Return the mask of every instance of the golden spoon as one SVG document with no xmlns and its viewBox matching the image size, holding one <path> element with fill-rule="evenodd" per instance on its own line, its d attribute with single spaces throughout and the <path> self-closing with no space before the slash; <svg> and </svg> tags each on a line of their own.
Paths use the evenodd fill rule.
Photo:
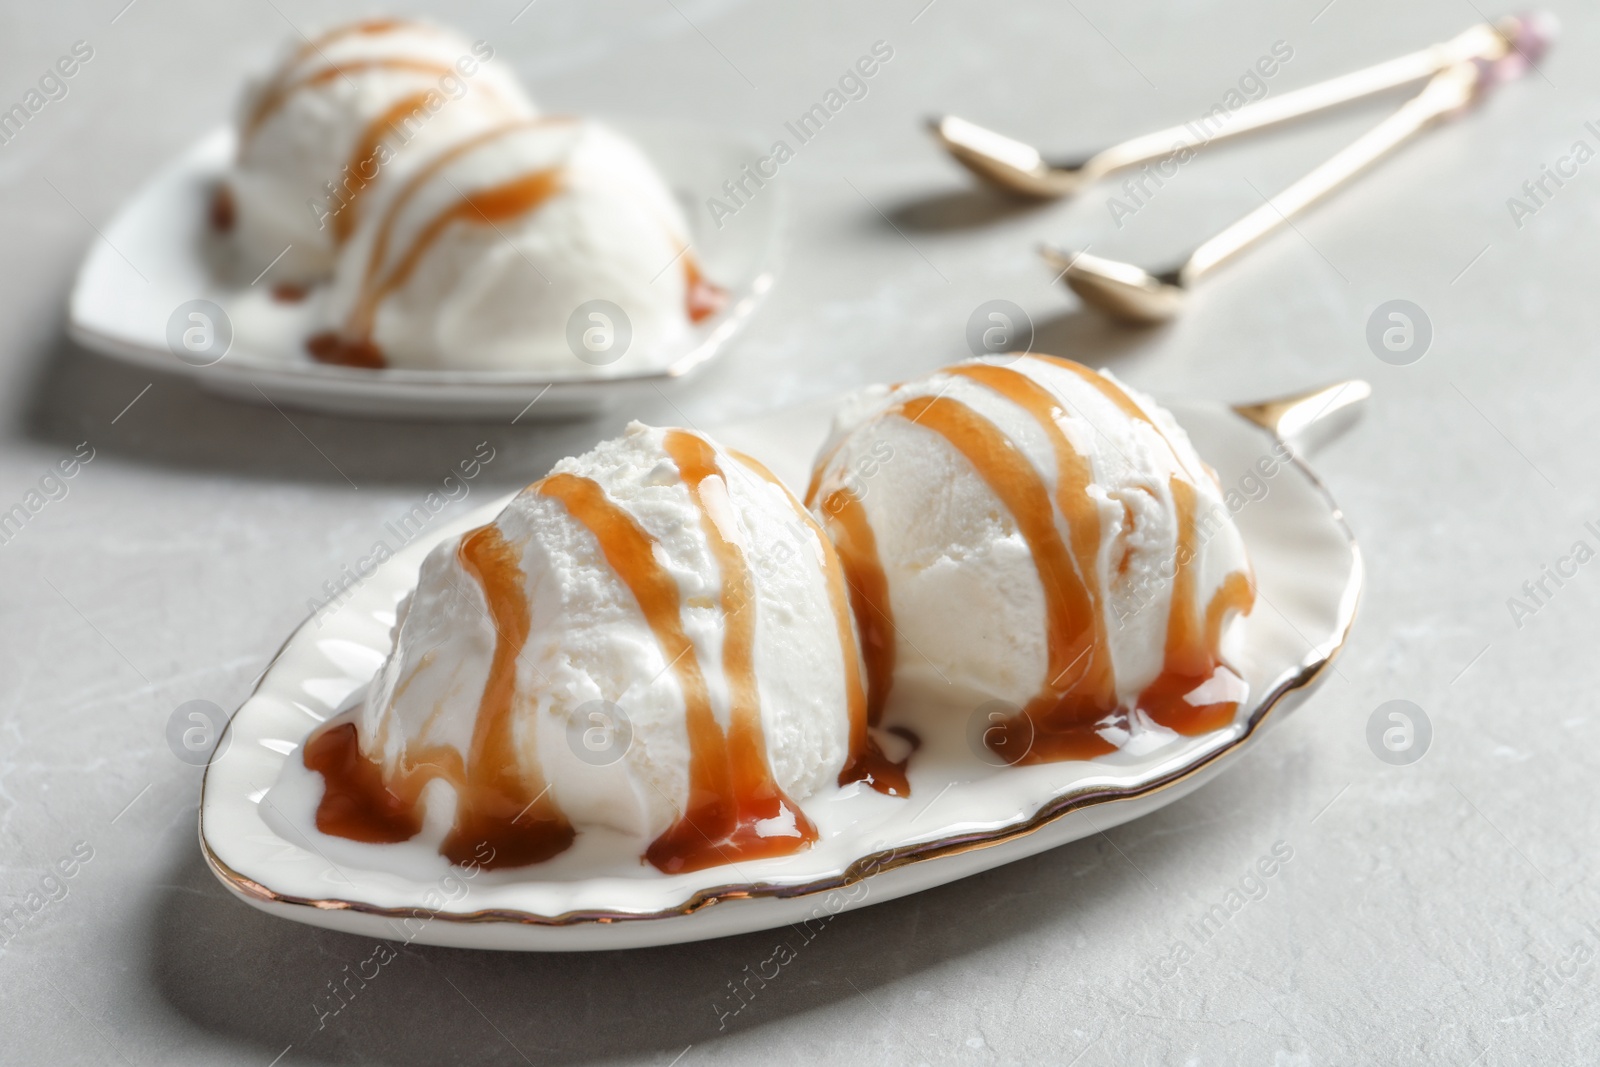
<svg viewBox="0 0 1600 1067">
<path fill-rule="evenodd" d="M 1140 136 L 1077 162 L 1050 162 L 1036 148 L 956 116 L 938 117 L 928 123 L 935 137 L 955 159 L 985 182 L 1004 191 L 1031 198 L 1050 199 L 1073 194 L 1114 171 L 1161 159 L 1220 140 L 1267 128 L 1426 79 L 1452 66 L 1474 58 L 1498 59 L 1520 43 L 1532 43 L 1545 34 L 1543 16 L 1518 16 L 1475 25 L 1451 40 L 1354 72 L 1241 107 L 1230 114 L 1227 123 L 1213 133 L 1204 119 Z"/>
<path fill-rule="evenodd" d="M 1435 75 L 1421 93 L 1339 153 L 1196 249 L 1180 267 L 1156 274 L 1128 263 L 1045 245 L 1039 251 L 1074 292 L 1088 304 L 1114 318 L 1142 325 L 1169 320 L 1181 309 L 1190 288 L 1205 274 L 1279 227 L 1423 129 L 1463 109 L 1491 85 L 1518 75 L 1525 69 L 1522 55 L 1508 50 L 1497 63 L 1481 59 L 1460 63 Z"/>
</svg>

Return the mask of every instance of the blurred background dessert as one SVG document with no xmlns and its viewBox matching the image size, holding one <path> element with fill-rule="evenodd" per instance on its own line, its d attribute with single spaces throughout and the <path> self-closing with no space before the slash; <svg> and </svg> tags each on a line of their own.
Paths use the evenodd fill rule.
<svg viewBox="0 0 1600 1067">
<path fill-rule="evenodd" d="M 724 293 L 701 275 L 683 212 L 654 166 L 635 145 L 598 122 L 564 117 L 539 117 L 507 122 L 453 142 L 378 199 L 342 252 L 326 306 L 329 329 L 314 336 L 307 345 L 316 360 L 349 366 L 622 373 L 657 346 L 670 342 L 721 307 Z"/>
<path fill-rule="evenodd" d="M 441 147 L 507 121 L 531 117 L 536 111 L 511 71 L 494 61 L 493 46 L 428 23 L 392 17 L 347 23 L 289 42 L 275 67 L 246 86 L 236 112 L 237 161 L 212 206 L 214 225 L 231 232 L 240 272 L 248 279 L 273 262 L 273 278 L 282 286 L 308 286 L 331 276 L 337 251 L 354 232 L 374 194 Z"/>
</svg>

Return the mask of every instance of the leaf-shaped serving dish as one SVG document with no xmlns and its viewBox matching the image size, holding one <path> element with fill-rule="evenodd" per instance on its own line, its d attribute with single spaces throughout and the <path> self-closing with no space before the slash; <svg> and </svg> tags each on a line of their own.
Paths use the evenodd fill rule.
<svg viewBox="0 0 1600 1067">
<path fill-rule="evenodd" d="M 422 558 L 433 545 L 493 518 L 505 501 L 486 506 L 412 544 L 382 565 L 346 600 L 313 616 L 289 639 L 226 730 L 204 782 L 199 829 L 207 862 L 229 890 L 258 908 L 286 918 L 365 935 L 462 947 L 529 950 L 613 949 L 690 941 L 792 924 L 891 899 L 987 870 L 1132 819 L 1174 801 L 1226 768 L 1274 722 L 1307 698 L 1347 638 L 1363 578 L 1358 549 L 1335 503 L 1300 459 L 1283 460 L 1278 433 L 1299 435 L 1365 398 L 1368 388 L 1358 381 L 1279 402 L 1234 408 L 1208 402 L 1169 405 L 1222 482 L 1249 550 L 1258 583 L 1258 605 L 1241 626 L 1231 659 L 1251 688 L 1231 726 L 1136 753 L 1125 750 L 1090 761 L 1006 767 L 981 760 L 969 740 L 974 708 L 961 706 L 918 716 L 923 745 L 909 764 L 910 799 L 887 797 L 859 785 L 814 796 L 801 803 L 821 834 L 816 846 L 798 854 L 668 876 L 643 863 L 600 860 L 582 844 L 534 868 L 473 872 L 451 867 L 434 851 L 418 844 L 368 845 L 323 835 L 313 826 L 322 780 L 303 767 L 299 747 L 313 728 L 357 699 L 388 653 L 395 606 L 414 584 Z M 817 406 L 764 417 L 759 422 L 708 428 L 725 445 L 759 456 L 792 485 L 803 485 L 812 456 L 828 430 L 828 407 Z M 891 725 L 904 711 L 891 700 L 883 721 Z"/>
<path fill-rule="evenodd" d="M 304 340 L 319 328 L 314 321 L 321 290 L 296 304 L 274 300 L 270 270 L 255 284 L 229 278 L 221 263 L 222 251 L 207 219 L 213 192 L 235 152 L 232 130 L 217 130 L 157 174 L 123 206 L 81 264 L 70 302 L 69 325 L 74 340 L 108 356 L 151 369 L 188 375 L 209 391 L 255 403 L 269 400 L 312 410 L 371 417 L 553 419 L 603 411 L 702 368 L 742 329 L 774 282 L 782 209 L 782 188 L 764 189 L 720 228 L 709 224 L 701 205 L 760 151 L 738 136 L 689 123 L 659 121 L 611 123 L 638 143 L 658 168 L 691 219 L 693 247 L 707 275 L 730 293 L 725 308 L 658 351 L 637 353 L 627 361 L 641 370 L 606 375 L 575 360 L 570 375 L 518 371 L 363 369 L 318 364 L 304 355 Z M 219 361 L 201 367 L 178 358 L 168 344 L 169 321 L 181 305 L 203 298 L 223 308 L 232 329 L 232 345 Z"/>
</svg>

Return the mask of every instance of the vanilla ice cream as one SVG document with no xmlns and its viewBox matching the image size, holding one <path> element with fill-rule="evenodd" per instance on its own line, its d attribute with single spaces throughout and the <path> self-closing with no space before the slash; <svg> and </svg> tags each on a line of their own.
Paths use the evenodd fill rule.
<svg viewBox="0 0 1600 1067">
<path fill-rule="evenodd" d="M 341 255 L 327 307 L 328 330 L 312 338 L 307 349 L 320 361 L 353 366 L 450 369 L 527 370 L 587 377 L 632 372 L 720 306 L 722 293 L 701 275 L 682 210 L 651 162 L 630 142 L 595 121 L 551 117 L 507 123 L 450 145 L 379 199 Z"/>
<path fill-rule="evenodd" d="M 847 403 L 820 458 L 807 501 L 828 527 L 850 577 L 875 712 L 895 685 L 975 706 L 991 701 L 1018 709 L 986 734 L 990 746 L 1010 762 L 1084 758 L 1112 751 L 1136 733 L 1162 728 L 1190 735 L 1230 723 L 1246 687 L 1221 658 L 1226 630 L 1254 604 L 1254 586 L 1243 543 L 1215 480 L 1169 412 L 1105 374 L 1050 357 L 1018 356 L 1010 362 L 974 360 L 900 386 L 868 388 Z"/>
<path fill-rule="evenodd" d="M 517 496 L 491 524 L 440 545 L 425 560 L 417 587 L 399 609 L 393 654 L 372 684 L 358 722 L 334 724 L 307 744 L 306 765 L 328 777 L 317 825 L 326 832 L 373 841 L 408 839 L 422 827 L 420 807 L 455 799 L 454 825 L 440 850 L 453 861 L 513 866 L 548 858 L 587 828 L 611 827 L 657 867 L 669 873 L 794 851 L 814 841 L 815 829 L 796 803 L 824 786 L 866 776 L 850 769 L 870 757 L 861 671 L 842 572 L 828 539 L 796 498 L 755 462 L 724 451 L 699 434 L 632 424 L 623 436 L 567 461 Z"/>
<path fill-rule="evenodd" d="M 309 285 L 331 276 L 337 249 L 351 236 L 376 192 L 440 148 L 491 126 L 533 115 L 534 109 L 510 71 L 493 61 L 493 47 L 428 24 L 398 19 L 375 19 L 338 26 L 310 38 L 293 40 L 273 70 L 247 85 L 236 112 L 237 160 L 222 189 L 230 205 L 214 217 L 232 230 L 239 271 L 246 279 L 272 264 L 270 279 L 276 284 Z"/>
</svg>

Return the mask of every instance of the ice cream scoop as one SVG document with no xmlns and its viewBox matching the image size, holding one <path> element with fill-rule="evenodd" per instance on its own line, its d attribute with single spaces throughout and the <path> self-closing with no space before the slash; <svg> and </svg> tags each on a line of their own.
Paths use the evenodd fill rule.
<svg viewBox="0 0 1600 1067">
<path fill-rule="evenodd" d="M 652 164 L 632 143 L 598 123 L 564 116 L 511 121 L 452 144 L 383 196 L 342 253 L 327 305 L 329 328 L 310 339 L 308 349 L 316 360 L 347 366 L 538 371 L 587 377 L 628 372 L 721 306 L 723 293 L 704 278 L 691 248 L 685 214 Z"/>
<path fill-rule="evenodd" d="M 494 61 L 492 47 L 430 24 L 400 19 L 376 19 L 345 24 L 290 44 L 271 72 L 247 85 L 236 112 L 237 160 L 214 205 L 213 221 L 231 232 L 240 271 L 247 279 L 271 265 L 271 281 L 302 286 L 325 280 L 332 272 L 337 250 L 351 236 L 376 192 L 443 146 L 509 120 L 529 117 L 536 112 L 511 72 Z"/>
<path fill-rule="evenodd" d="M 792 852 L 811 844 L 817 831 L 798 803 L 825 786 L 862 780 L 883 792 L 905 796 L 905 775 L 881 757 L 868 731 L 862 673 L 842 569 L 830 541 L 796 498 L 753 460 L 729 453 L 699 433 L 634 424 L 622 436 L 562 463 L 515 498 L 492 523 L 442 544 L 426 558 L 415 590 L 399 609 L 392 654 L 356 715 L 329 723 L 306 743 L 304 761 L 327 780 L 316 823 L 323 832 L 365 841 L 390 842 L 415 838 L 429 817 L 453 810 L 438 847 L 454 863 L 518 867 L 550 858 L 588 829 L 607 827 L 658 869 L 671 873 Z"/>
<path fill-rule="evenodd" d="M 1136 735 L 1200 733 L 1230 723 L 1246 688 L 1223 654 L 1230 625 L 1253 605 L 1254 589 L 1244 545 L 1213 475 L 1168 412 L 1108 374 L 1050 357 L 1022 355 L 966 362 L 900 386 L 868 388 L 845 406 L 819 460 L 807 499 L 834 539 L 847 573 L 867 668 L 871 713 L 877 713 L 896 686 L 939 695 L 938 705 L 1008 706 L 983 733 L 988 747 L 1010 763 L 1087 758 L 1111 752 Z"/>
</svg>

